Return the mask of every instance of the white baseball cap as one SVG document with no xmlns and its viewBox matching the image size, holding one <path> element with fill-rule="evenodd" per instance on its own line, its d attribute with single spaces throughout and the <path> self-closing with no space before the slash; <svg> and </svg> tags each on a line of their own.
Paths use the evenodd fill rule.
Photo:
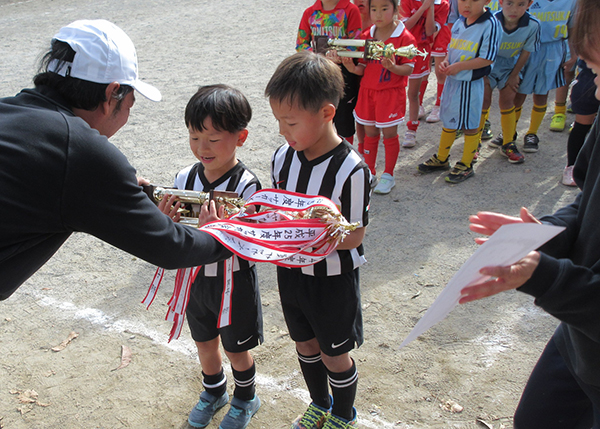
<svg viewBox="0 0 600 429">
<path fill-rule="evenodd" d="M 65 42 L 75 51 L 73 62 L 60 64 L 58 60 L 51 61 L 47 70 L 62 75 L 102 84 L 108 84 L 114 82 L 132 87 L 145 97 L 153 101 L 160 101 L 162 97 L 160 91 L 153 86 L 139 80 L 138 73 L 137 55 L 133 43 L 126 33 L 114 24 L 105 20 L 78 20 L 60 29 L 58 33 L 54 36 L 54 40 Z"/>
</svg>

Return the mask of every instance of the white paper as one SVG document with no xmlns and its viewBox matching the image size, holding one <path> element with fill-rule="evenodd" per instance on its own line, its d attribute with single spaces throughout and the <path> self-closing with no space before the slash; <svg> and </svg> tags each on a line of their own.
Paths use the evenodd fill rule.
<svg viewBox="0 0 600 429">
<path fill-rule="evenodd" d="M 484 282 L 490 278 L 479 273 L 480 269 L 487 266 L 508 266 L 525 257 L 529 252 L 538 248 L 552 238 L 561 232 L 566 228 L 550 225 L 543 225 L 535 223 L 515 223 L 501 226 L 485 243 L 481 245 L 452 278 L 431 306 L 415 326 L 400 346 L 401 348 L 408 344 L 444 318 L 451 312 L 458 303 L 461 296 L 461 291 L 464 287 Z"/>
</svg>

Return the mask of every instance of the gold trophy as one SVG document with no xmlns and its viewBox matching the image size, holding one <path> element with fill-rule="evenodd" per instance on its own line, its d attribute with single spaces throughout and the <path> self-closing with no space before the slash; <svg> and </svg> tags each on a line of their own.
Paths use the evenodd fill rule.
<svg viewBox="0 0 600 429">
<path fill-rule="evenodd" d="M 188 206 L 185 208 L 180 208 L 179 211 L 182 215 L 179 222 L 186 225 L 198 227 L 198 208 L 194 209 L 193 205 L 202 205 L 204 202 L 214 200 L 217 207 L 224 206 L 226 217 L 229 217 L 241 211 L 244 206 L 244 202 L 235 192 L 223 191 L 216 191 L 204 192 L 161 187 L 153 185 L 143 185 L 144 191 L 156 205 L 166 196 L 169 195 L 175 196 L 177 201 Z"/>
<path fill-rule="evenodd" d="M 417 56 L 427 58 L 427 52 L 418 50 L 413 44 L 399 48 L 395 48 L 393 44 L 385 44 L 381 41 L 373 39 L 364 40 L 360 39 L 331 39 L 327 36 L 314 36 L 313 49 L 315 53 L 325 54 L 329 51 L 335 51 L 339 57 L 361 58 L 369 60 L 380 60 L 383 58 L 391 58 L 395 55 L 411 59 Z M 364 46 L 364 51 L 352 50 L 346 48 L 359 48 Z"/>
</svg>

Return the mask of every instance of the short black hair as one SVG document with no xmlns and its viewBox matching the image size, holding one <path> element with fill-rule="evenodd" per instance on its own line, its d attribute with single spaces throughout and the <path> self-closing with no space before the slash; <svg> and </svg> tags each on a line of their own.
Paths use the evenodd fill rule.
<svg viewBox="0 0 600 429">
<path fill-rule="evenodd" d="M 202 86 L 198 90 L 191 98 L 188 103 L 185 110 L 185 121 L 186 127 L 199 131 L 205 130 L 204 122 L 209 117 L 213 127 L 218 130 L 233 133 L 240 131 L 246 128 L 252 117 L 252 109 L 247 99 L 239 90 L 223 84 L 216 84 L 214 85 Z"/>
<path fill-rule="evenodd" d="M 292 104 L 296 103 L 301 109 L 316 112 L 326 103 L 330 103 L 337 107 L 344 93 L 344 81 L 340 67 L 325 57 L 309 51 L 303 51 L 286 58 L 277 68 L 266 87 L 264 96 L 280 102 L 286 101 Z"/>
<path fill-rule="evenodd" d="M 59 69 L 72 62 L 76 53 L 67 43 L 54 39 L 51 44 L 51 49 L 41 58 L 38 74 L 35 76 L 33 81 L 36 87 L 41 86 L 46 86 L 54 89 L 71 108 L 76 108 L 91 111 L 95 110 L 102 102 L 106 101 L 106 89 L 109 84 L 101 84 L 80 79 L 69 76 L 63 76 L 56 73 L 48 71 L 49 64 L 55 60 L 59 62 Z M 119 102 L 117 105 L 117 112 L 120 108 L 122 101 L 128 93 L 133 92 L 133 87 L 126 85 L 120 85 L 119 89 L 114 96 Z"/>
</svg>

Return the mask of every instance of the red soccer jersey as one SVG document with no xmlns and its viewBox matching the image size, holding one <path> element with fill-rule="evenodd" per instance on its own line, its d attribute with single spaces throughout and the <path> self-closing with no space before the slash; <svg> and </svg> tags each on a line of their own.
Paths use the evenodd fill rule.
<svg viewBox="0 0 600 429">
<path fill-rule="evenodd" d="M 316 2 L 304 12 L 299 27 L 296 45 L 296 51 L 310 50 L 313 36 L 321 35 L 325 35 L 331 38 L 341 38 L 348 39 L 359 38 L 362 25 L 360 12 L 357 6 L 348 0 L 340 0 L 333 10 L 324 10 L 322 4 L 321 0 L 316 0 Z"/>
<path fill-rule="evenodd" d="M 381 66 L 381 62 L 376 60 L 367 60 L 363 76 L 361 82 L 361 87 L 377 90 L 380 90 L 395 87 L 406 87 L 408 76 L 401 76 L 393 73 Z M 403 23 L 399 22 L 392 35 L 383 43 L 388 44 L 392 43 L 395 48 L 416 44 L 413 35 L 405 28 Z M 374 26 L 362 33 L 361 38 L 366 39 L 373 39 L 376 27 Z M 409 59 L 405 57 L 395 56 L 396 64 L 407 64 L 414 63 L 416 59 Z"/>
<path fill-rule="evenodd" d="M 425 12 L 413 27 L 409 30 L 415 38 L 417 42 L 417 46 L 421 47 L 424 44 L 429 44 L 433 43 L 433 35 L 429 36 L 426 35 L 425 27 L 427 12 Z M 440 30 L 444 24 L 446 24 L 449 12 L 449 4 L 448 0 L 434 0 L 434 18 L 436 26 L 436 32 Z M 422 0 L 402 0 L 401 3 L 402 10 L 401 11 L 402 20 L 404 21 L 411 17 L 422 5 Z"/>
</svg>

